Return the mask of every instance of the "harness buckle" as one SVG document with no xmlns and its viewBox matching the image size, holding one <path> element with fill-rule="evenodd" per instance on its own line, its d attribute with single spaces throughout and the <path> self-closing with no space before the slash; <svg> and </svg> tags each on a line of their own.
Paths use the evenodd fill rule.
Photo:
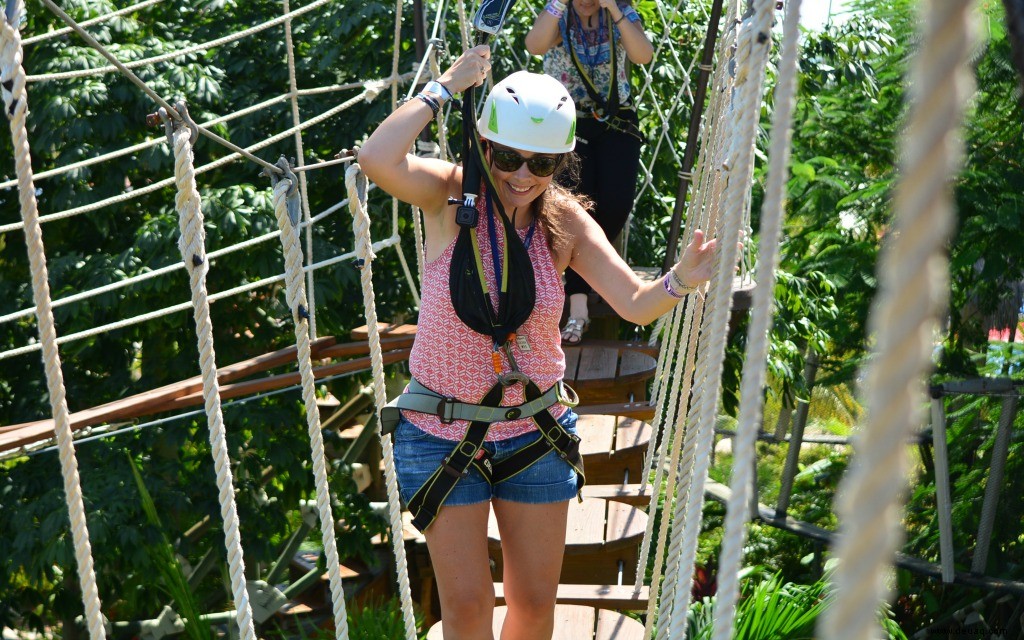
<svg viewBox="0 0 1024 640">
<path fill-rule="evenodd" d="M 450 458 L 445 458 L 441 466 L 444 472 L 453 477 L 459 479 L 466 477 L 469 472 L 468 466 L 465 471 L 459 472 L 455 467 L 451 466 L 449 462 Z"/>
<path fill-rule="evenodd" d="M 443 397 L 438 402 L 436 410 L 436 414 L 443 424 L 449 424 L 453 422 L 454 407 L 456 399 L 452 397 Z"/>
<path fill-rule="evenodd" d="M 505 388 L 520 382 L 524 384 L 524 385 L 530 382 L 529 377 L 518 371 L 511 371 L 507 373 L 499 374 L 498 380 Z"/>
</svg>

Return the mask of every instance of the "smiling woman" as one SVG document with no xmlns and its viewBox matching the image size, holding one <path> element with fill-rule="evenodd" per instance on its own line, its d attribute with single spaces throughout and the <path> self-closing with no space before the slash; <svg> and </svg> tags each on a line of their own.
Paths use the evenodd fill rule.
<svg viewBox="0 0 1024 640">
<path fill-rule="evenodd" d="M 463 195 L 463 168 L 440 160 L 407 155 L 408 148 L 448 98 L 482 82 L 481 69 L 489 68 L 490 49 L 482 45 L 466 52 L 426 90 L 391 114 L 360 148 L 358 160 L 365 174 L 385 191 L 422 209 L 426 236 L 421 305 L 416 338 L 410 358 L 411 383 L 382 416 L 382 428 L 393 430 L 395 463 L 402 496 L 426 538 L 438 585 L 445 637 L 490 638 L 495 600 L 487 546 L 488 515 L 492 504 L 502 540 L 504 589 L 507 607 L 501 638 L 550 638 L 554 623 L 555 597 L 565 543 L 569 500 L 579 494 L 585 481 L 576 430 L 575 395 L 563 385 L 565 365 L 558 324 L 564 301 L 562 273 L 571 266 L 624 318 L 643 325 L 668 312 L 677 301 L 711 275 L 715 242 L 704 243 L 700 230 L 678 264 L 663 279 L 643 283 L 619 257 L 596 222 L 573 195 L 554 180 L 575 165 L 577 108 L 566 87 L 550 76 L 519 71 L 493 86 L 476 125 L 482 140 L 483 185 L 473 211 L 454 210 L 449 201 Z"/>
</svg>

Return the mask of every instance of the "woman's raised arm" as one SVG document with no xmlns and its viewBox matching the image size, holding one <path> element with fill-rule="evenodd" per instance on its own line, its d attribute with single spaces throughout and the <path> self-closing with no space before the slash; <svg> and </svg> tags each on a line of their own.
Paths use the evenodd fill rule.
<svg viewBox="0 0 1024 640">
<path fill-rule="evenodd" d="M 431 93 L 421 93 L 396 110 L 381 123 L 359 150 L 358 161 L 367 177 L 392 196 L 421 208 L 427 214 L 437 214 L 445 209 L 453 167 L 450 163 L 435 159 L 423 158 L 410 154 L 409 150 L 424 127 L 428 125 L 434 116 L 434 105 L 441 106 L 453 94 L 460 93 L 469 87 L 482 85 L 490 66 L 490 52 L 488 46 L 482 45 L 466 51 L 438 79 L 442 87 L 440 93 L 447 91 L 451 95 L 438 95 Z"/>
</svg>

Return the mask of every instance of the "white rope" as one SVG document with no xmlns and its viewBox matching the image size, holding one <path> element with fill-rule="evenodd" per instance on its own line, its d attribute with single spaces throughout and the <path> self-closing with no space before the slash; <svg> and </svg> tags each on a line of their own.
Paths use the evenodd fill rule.
<svg viewBox="0 0 1024 640">
<path fill-rule="evenodd" d="M 24 221 L 26 242 L 32 279 L 32 288 L 42 348 L 48 394 L 55 423 L 65 500 L 68 511 L 79 581 L 88 629 L 92 640 L 103 640 L 106 636 L 96 580 L 78 467 L 73 443 L 71 426 L 50 298 L 47 267 L 33 179 L 26 121 L 28 111 L 25 73 L 22 65 L 23 51 L 18 25 L 24 11 L 23 1 L 17 0 L 9 7 L 10 22 L 5 16 L 0 21 L 0 82 L 14 150 L 21 217 Z"/>
<path fill-rule="evenodd" d="M 152 312 L 74 333 L 57 337 L 57 345 L 101 334 L 141 323 L 191 308 L 191 303 L 181 303 Z M 210 303 L 215 302 L 228 297 L 284 281 L 286 277 L 282 274 L 239 286 L 207 296 Z M 350 251 L 335 257 L 317 262 L 309 267 L 303 267 L 303 271 L 325 268 L 353 258 L 356 254 Z M 39 343 L 35 343 L 0 353 L 0 360 L 41 350 Z M 393 236 L 373 244 L 376 250 L 392 246 L 400 242 L 399 237 Z"/>
<path fill-rule="evenodd" d="M 82 27 L 85 27 L 100 23 L 119 16 L 136 12 L 163 1 L 164 0 L 147 0 L 125 8 L 101 15 L 97 17 L 77 23 Z M 22 44 L 27 45 L 65 35 L 73 30 L 69 27 L 65 27 L 23 39 Z"/>
<path fill-rule="evenodd" d="M 149 139 L 143 142 L 98 156 L 34 174 L 36 180 L 64 174 L 82 168 L 90 166 L 157 146 L 166 143 L 166 135 Z M 198 124 L 200 128 L 207 129 L 214 125 L 233 120 L 240 117 L 264 110 L 268 107 L 287 100 L 293 95 L 289 92 L 229 114 Z M 300 97 L 320 93 L 333 92 L 358 88 L 364 88 L 365 84 L 361 82 L 344 85 L 332 85 L 314 89 L 300 90 L 295 93 Z M 17 180 L 0 181 L 0 190 L 9 188 L 17 185 Z"/>
<path fill-rule="evenodd" d="M 674 559 L 678 567 L 670 621 L 670 636 L 685 637 L 686 617 L 691 595 L 689 587 L 692 579 L 704 497 L 704 486 L 709 466 L 721 386 L 721 375 L 732 300 L 733 267 L 738 257 L 737 242 L 743 217 L 742 208 L 753 167 L 753 148 L 760 109 L 763 76 L 770 48 L 774 1 L 758 0 L 753 4 L 754 14 L 744 20 L 737 42 L 737 79 L 738 99 L 734 113 L 734 125 L 730 131 L 733 141 L 727 163 L 729 174 L 724 193 L 724 214 L 717 233 L 720 244 L 718 270 L 707 303 L 700 333 L 704 336 L 699 348 L 698 367 L 703 366 L 694 383 L 695 397 L 687 419 L 688 424 L 696 424 L 697 439 L 687 499 L 677 501 L 675 520 L 683 522 Z"/>
<path fill-rule="evenodd" d="M 357 253 L 364 262 L 360 273 L 374 381 L 373 387 L 379 427 L 379 412 L 387 403 L 379 334 L 372 279 L 372 262 L 375 256 L 371 246 L 370 221 L 366 208 L 366 179 L 358 164 L 352 164 L 346 170 L 346 182 L 353 222 Z M 396 472 L 394 462 L 392 437 L 379 430 L 385 467 L 385 479 L 393 549 L 396 561 L 399 591 L 407 640 L 416 640 L 417 636 L 405 550 L 404 532 Z"/>
<path fill-rule="evenodd" d="M 333 606 L 335 628 L 337 640 L 348 640 L 347 617 L 335 531 L 336 525 L 332 510 L 326 458 L 311 355 L 311 336 L 308 307 L 303 282 L 303 259 L 298 232 L 298 210 L 294 220 L 289 218 L 289 191 L 298 189 L 290 177 L 278 181 L 273 192 L 275 214 L 280 231 L 285 260 L 287 306 L 291 313 L 296 340 L 297 354 L 311 448 L 317 507 Z M 293 194 L 296 210 L 300 204 L 298 194 Z"/>
<path fill-rule="evenodd" d="M 298 102 L 298 94 L 291 18 L 284 22 L 285 37 L 293 126 L 297 127 L 301 122 L 300 112 Z M 298 176 L 303 218 L 306 222 L 305 235 L 307 264 L 312 264 L 314 260 L 313 247 L 313 231 L 310 223 L 311 213 L 308 195 L 306 173 L 299 171 Z M 307 275 L 307 281 L 306 286 L 309 304 L 309 329 L 311 338 L 315 340 L 317 336 L 316 321 L 315 283 L 314 272 L 310 271 Z M 300 169 L 305 166 L 302 131 L 295 131 L 296 165 Z M 289 0 L 283 0 L 283 11 L 286 16 L 290 11 Z"/>
<path fill-rule="evenodd" d="M 923 7 L 924 33 L 911 76 L 911 108 L 908 128 L 903 138 L 901 172 L 894 199 L 895 221 L 878 265 L 879 291 L 869 317 L 869 336 L 874 336 L 875 348 L 865 371 L 866 414 L 863 428 L 854 436 L 854 458 L 838 490 L 834 506 L 842 526 L 832 552 L 841 562 L 835 576 L 836 597 L 819 625 L 823 637 L 838 640 L 878 637 L 877 607 L 889 595 L 883 578 L 901 540 L 900 511 L 906 479 L 906 440 L 922 421 L 922 408 L 925 402 L 924 379 L 930 366 L 933 338 L 948 297 L 948 260 L 944 251 L 955 220 L 950 183 L 961 162 L 963 144 L 958 135 L 964 105 L 974 90 L 968 60 L 973 41 L 969 21 L 970 0 L 932 0 Z"/>
<path fill-rule="evenodd" d="M 86 290 L 52 301 L 52 306 L 57 307 L 88 299 L 135 284 L 186 268 L 184 264 L 176 261 L 172 264 L 105 285 Z M 208 253 L 208 258 L 212 260 L 268 241 L 277 238 L 281 232 L 277 230 Z M 0 325 L 32 314 L 35 312 L 32 307 L 0 316 Z M 310 220 L 311 225 L 332 214 L 347 204 L 347 199 L 330 207 Z M 303 222 L 302 227 L 307 223 Z"/>
<path fill-rule="evenodd" d="M 665 637 L 671 610 L 678 564 L 674 560 L 681 542 L 678 533 L 669 541 L 674 513 L 673 500 L 685 502 L 689 491 L 697 431 L 687 427 L 686 418 L 689 411 L 692 382 L 694 378 L 699 331 L 705 311 L 706 298 L 699 298 L 689 303 L 681 333 L 687 336 L 685 357 L 677 354 L 676 387 L 682 386 L 681 393 L 670 396 L 669 407 L 672 418 L 666 422 L 675 426 L 671 447 L 662 444 L 658 465 L 663 475 L 665 467 L 670 470 L 664 492 L 667 497 L 659 530 L 654 572 L 652 580 L 648 615 L 645 627 L 645 637 L 650 637 L 658 608 L 662 559 L 668 555 L 659 619 L 659 637 Z M 712 170 L 712 166 L 718 167 L 724 141 L 723 128 L 727 126 L 725 117 L 726 91 L 712 91 L 707 111 L 707 125 L 703 128 L 699 156 L 693 172 L 696 177 L 690 201 L 687 205 L 688 237 L 692 236 L 692 229 L 700 227 L 712 232 L 718 225 L 718 205 L 722 196 L 719 170 Z M 726 87 L 727 65 L 719 64 L 716 71 L 715 86 Z M 719 60 L 731 46 L 731 40 L 724 37 L 719 40 Z M 651 495 L 660 493 L 658 475 Z M 684 361 L 687 366 L 680 374 L 679 367 Z M 666 453 L 671 455 L 666 466 Z"/>
<path fill-rule="evenodd" d="M 666 426 L 663 436 L 666 442 L 662 444 L 654 482 L 652 486 L 649 513 L 654 514 L 658 507 L 657 503 L 666 467 L 668 468 L 668 476 L 664 489 L 665 501 L 658 536 L 648 604 L 648 613 L 645 625 L 645 637 L 651 637 L 659 599 L 658 594 L 661 588 L 661 576 L 671 519 L 673 499 L 679 499 L 676 495 L 677 482 L 681 468 L 679 453 L 683 449 L 683 437 L 689 432 L 684 421 L 679 420 L 677 416 L 685 416 L 689 405 L 697 342 L 696 328 L 700 326 L 700 319 L 703 312 L 703 299 L 691 297 L 684 314 L 680 335 L 685 337 L 685 356 L 680 349 L 676 354 L 676 384 L 668 404 L 673 416 L 665 421 Z M 646 568 L 655 518 L 650 517 L 642 545 L 643 569 Z M 666 465 L 665 458 L 671 452 L 671 462 Z M 666 572 L 666 580 L 669 586 L 673 585 Z M 638 562 L 638 571 L 642 568 Z M 671 437 L 671 445 L 667 442 Z"/>
<path fill-rule="evenodd" d="M 284 15 L 227 36 L 204 43 L 194 45 L 172 52 L 149 58 L 123 63 L 125 68 L 131 69 L 165 62 L 228 44 L 263 31 L 314 10 L 334 0 L 316 0 L 308 5 Z M 42 82 L 71 79 L 109 73 L 120 70 L 116 66 L 110 65 L 96 68 L 28 76 L 27 81 L 32 82 Z"/>
<path fill-rule="evenodd" d="M 209 438 L 214 465 L 228 561 L 232 595 L 236 609 L 236 619 L 240 636 L 246 640 L 255 640 L 255 631 L 246 583 L 244 561 L 228 451 L 216 367 L 210 306 L 206 289 L 206 275 L 210 263 L 205 253 L 205 235 L 200 195 L 196 184 L 192 148 L 189 138 L 191 133 L 188 127 L 178 126 L 173 135 L 176 189 L 176 200 L 181 234 L 178 245 L 190 277 L 190 286 L 202 376 L 204 403 L 209 429 Z"/>
<path fill-rule="evenodd" d="M 361 101 L 374 99 L 387 83 L 397 81 L 396 76 L 386 80 L 365 83 L 363 92 L 347 101 L 328 110 L 296 127 L 290 128 L 262 141 L 245 148 L 246 153 L 258 150 L 285 139 L 296 132 L 314 126 L 347 109 Z M 169 178 L 131 191 L 96 202 L 40 217 L 40 223 L 67 218 L 97 210 L 110 205 L 122 203 L 153 192 L 174 184 L 174 178 Z M 243 157 L 239 153 L 233 152 L 205 165 L 195 168 L 196 175 L 213 170 Z M 21 222 L 0 226 L 0 234 L 20 229 L 24 226 Z"/>
<path fill-rule="evenodd" d="M 727 506 L 722 545 L 718 566 L 718 584 L 714 614 L 713 640 L 730 640 L 732 633 L 736 604 L 739 594 L 739 576 L 754 479 L 753 470 L 756 458 L 755 445 L 761 422 L 775 287 L 775 270 L 779 259 L 784 193 L 789 173 L 792 116 L 794 111 L 798 60 L 799 21 L 801 0 L 790 0 L 786 5 L 783 34 L 783 49 L 779 65 L 769 155 L 770 163 L 764 201 L 761 214 L 759 261 L 745 352 L 737 430 L 732 446 L 734 459 L 732 467 L 731 498 Z"/>
</svg>

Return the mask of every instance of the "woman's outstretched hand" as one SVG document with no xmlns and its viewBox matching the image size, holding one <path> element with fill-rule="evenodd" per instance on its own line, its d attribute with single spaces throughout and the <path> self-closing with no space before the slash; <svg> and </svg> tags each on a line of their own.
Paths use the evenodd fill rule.
<svg viewBox="0 0 1024 640">
<path fill-rule="evenodd" d="M 713 238 L 706 241 L 703 230 L 696 229 L 692 241 L 685 248 L 682 256 L 673 269 L 674 273 L 682 283 L 690 287 L 697 287 L 710 279 L 714 272 L 715 254 L 717 246 L 717 240 Z"/>
<path fill-rule="evenodd" d="M 472 86 L 482 86 L 491 67 L 490 57 L 491 53 L 488 45 L 479 45 L 465 51 L 462 55 L 457 58 L 450 68 L 439 77 L 438 81 L 454 94 L 462 92 Z"/>
</svg>

